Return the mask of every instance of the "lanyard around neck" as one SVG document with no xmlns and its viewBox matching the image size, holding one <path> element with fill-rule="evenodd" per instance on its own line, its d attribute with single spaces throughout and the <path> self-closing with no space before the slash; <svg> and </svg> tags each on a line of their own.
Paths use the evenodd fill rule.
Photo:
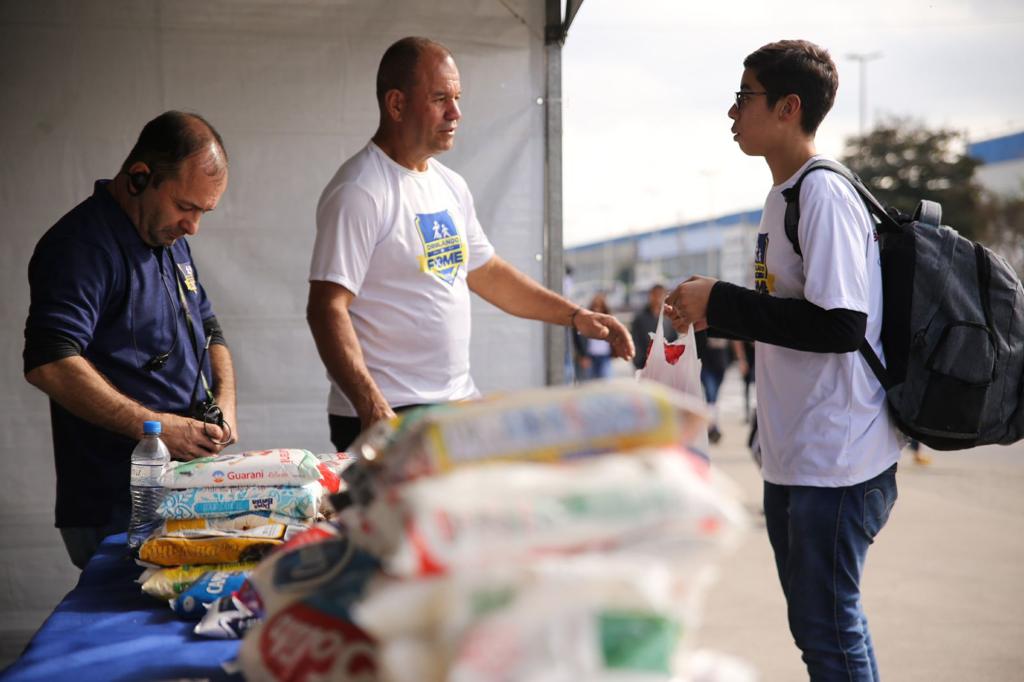
<svg viewBox="0 0 1024 682">
<path fill-rule="evenodd" d="M 187 298 L 184 292 L 179 274 L 179 269 L 170 246 L 166 248 L 172 267 L 172 275 L 175 281 L 180 303 L 186 322 L 189 338 L 198 362 L 197 389 L 199 380 L 202 382 L 204 393 L 209 397 L 213 397 L 202 366 L 209 343 L 208 339 L 201 354 L 196 339 L 195 328 Z M 193 396 L 196 389 L 194 387 Z"/>
</svg>

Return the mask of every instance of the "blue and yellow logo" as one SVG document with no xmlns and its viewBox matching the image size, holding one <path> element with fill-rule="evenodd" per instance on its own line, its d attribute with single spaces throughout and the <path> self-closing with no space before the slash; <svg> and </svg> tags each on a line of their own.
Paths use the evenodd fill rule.
<svg viewBox="0 0 1024 682">
<path fill-rule="evenodd" d="M 186 289 L 192 293 L 196 293 L 198 292 L 194 270 L 190 263 L 178 264 L 178 268 L 181 273 Z"/>
<path fill-rule="evenodd" d="M 466 262 L 466 246 L 447 210 L 436 213 L 424 214 L 416 214 L 416 222 L 424 247 L 424 255 L 419 258 L 421 271 L 434 275 L 447 284 L 452 285 L 456 278 L 460 266 Z"/>
<path fill-rule="evenodd" d="M 763 294 L 774 292 L 774 276 L 768 272 L 766 261 L 766 254 L 768 243 L 768 233 L 759 233 L 757 238 L 754 261 L 754 282 L 756 291 Z"/>
</svg>

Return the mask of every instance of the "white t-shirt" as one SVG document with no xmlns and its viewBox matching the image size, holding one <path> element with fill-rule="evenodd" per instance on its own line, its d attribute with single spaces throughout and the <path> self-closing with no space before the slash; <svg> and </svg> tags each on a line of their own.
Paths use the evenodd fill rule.
<svg viewBox="0 0 1024 682">
<path fill-rule="evenodd" d="M 899 460 L 900 442 L 885 405 L 884 391 L 859 351 L 841 354 L 805 352 L 757 342 L 755 366 L 763 479 L 774 484 L 836 487 L 851 485 L 871 479 Z M 786 203 L 781 191 L 793 185 L 806 166 L 819 157 L 814 157 L 789 179 L 772 188 L 765 202 L 755 254 L 755 288 L 775 296 L 806 300 L 826 310 L 839 308 L 868 313 L 866 337 L 884 364 L 880 340 L 882 294 L 878 244 L 874 221 L 851 185 L 839 175 L 824 169 L 813 172 L 804 179 L 800 193 L 799 243 L 804 257 L 797 255 L 785 234 L 784 221 Z"/>
<path fill-rule="evenodd" d="M 470 375 L 469 348 L 471 325 L 470 294 L 466 280 L 467 271 L 485 264 L 494 252 L 476 217 L 472 196 L 463 178 L 431 158 L 426 171 L 418 172 L 399 165 L 372 142 L 342 165 L 322 193 L 317 210 L 317 229 L 309 280 L 336 282 L 355 294 L 349 312 L 371 376 L 391 406 L 459 400 L 480 395 Z M 353 405 L 332 379 L 327 411 L 339 416 L 356 416 Z"/>
</svg>

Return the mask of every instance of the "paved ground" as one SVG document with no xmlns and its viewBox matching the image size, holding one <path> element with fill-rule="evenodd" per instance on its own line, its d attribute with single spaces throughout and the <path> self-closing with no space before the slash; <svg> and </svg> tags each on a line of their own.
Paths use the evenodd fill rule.
<svg viewBox="0 0 1024 682">
<path fill-rule="evenodd" d="M 987 447 L 959 453 L 932 453 L 932 465 L 917 466 L 908 452 L 901 461 L 898 477 L 899 499 L 889 521 L 869 553 L 864 580 L 864 601 L 883 678 L 888 681 L 950 682 L 1024 680 L 1024 442 L 1008 447 Z M 708 598 L 698 644 L 739 657 L 754 666 L 766 682 L 807 679 L 786 624 L 785 609 L 760 511 L 761 480 L 745 446 L 747 427 L 742 420 L 741 383 L 734 369 L 729 371 L 720 406 L 724 437 L 712 450 L 712 460 L 741 486 L 756 521 L 756 528 L 722 565 L 719 579 Z"/>
</svg>

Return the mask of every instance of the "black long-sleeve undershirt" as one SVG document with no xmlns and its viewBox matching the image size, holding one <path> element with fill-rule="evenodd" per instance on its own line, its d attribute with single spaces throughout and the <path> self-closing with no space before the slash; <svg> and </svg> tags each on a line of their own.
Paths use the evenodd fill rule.
<svg viewBox="0 0 1024 682">
<path fill-rule="evenodd" d="M 757 341 L 803 351 L 823 353 L 844 353 L 856 351 L 864 341 L 867 319 L 866 313 L 844 309 L 826 310 L 805 300 L 774 297 L 719 280 L 713 287 L 709 296 L 707 319 L 712 334 Z"/>
</svg>

